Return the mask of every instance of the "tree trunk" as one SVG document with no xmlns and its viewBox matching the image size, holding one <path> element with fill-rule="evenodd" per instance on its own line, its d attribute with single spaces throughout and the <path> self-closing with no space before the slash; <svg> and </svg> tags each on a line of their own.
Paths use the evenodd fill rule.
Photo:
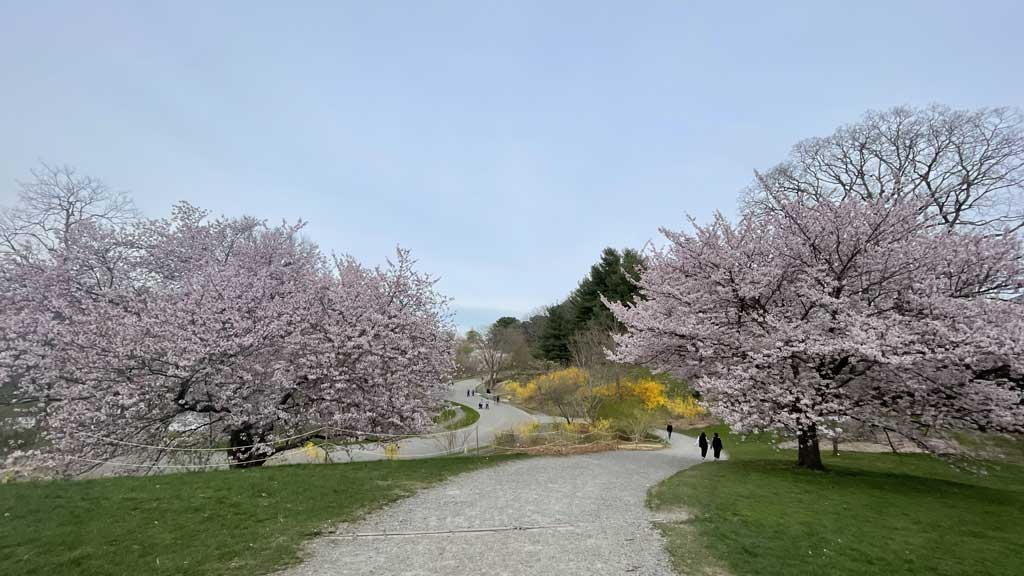
<svg viewBox="0 0 1024 576">
<path fill-rule="evenodd" d="M 819 443 L 815 426 L 812 425 L 807 428 L 800 431 L 798 435 L 798 466 L 801 467 L 814 470 L 824 470 L 819 448 Z"/>
<path fill-rule="evenodd" d="M 253 445 L 259 443 L 253 434 L 251 427 L 243 427 L 245 428 L 233 429 L 230 433 L 230 449 L 228 453 L 231 468 L 245 468 L 258 467 L 263 465 L 269 455 L 255 449 Z"/>
</svg>

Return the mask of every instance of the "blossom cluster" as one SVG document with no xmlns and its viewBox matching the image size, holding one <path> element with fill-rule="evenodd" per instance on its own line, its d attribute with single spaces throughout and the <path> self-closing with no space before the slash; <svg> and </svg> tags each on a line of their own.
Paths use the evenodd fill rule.
<svg viewBox="0 0 1024 576">
<path fill-rule="evenodd" d="M 805 198 L 774 197 L 771 209 L 747 209 L 736 224 L 719 215 L 710 225 L 693 224 L 693 232 L 663 231 L 668 241 L 666 248 L 652 251 L 639 284 L 642 297 L 634 306 L 605 302 L 628 332 L 616 337 L 616 360 L 647 364 L 691 379 L 713 412 L 741 431 L 779 430 L 813 436 L 816 431 L 833 432 L 850 420 L 900 431 L 914 439 L 941 430 L 1024 431 L 1024 307 L 1009 298 L 1024 289 L 1024 254 L 1018 234 L 980 234 L 954 227 L 935 226 L 914 205 L 859 198 Z"/>
<path fill-rule="evenodd" d="M 453 331 L 446 300 L 435 291 L 433 279 L 416 271 L 408 251 L 400 250 L 386 268 L 367 268 L 348 256 L 329 258 L 301 235 L 303 224 L 270 225 L 254 218 L 213 218 L 196 207 L 179 203 L 169 218 L 112 225 L 101 220 L 84 220 L 63 232 L 63 237 L 43 251 L 11 243 L 0 264 L 0 381 L 15 380 L 22 397 L 39 401 L 39 423 L 46 435 L 46 451 L 56 464 L 72 466 L 81 459 L 104 460 L 123 455 L 128 444 L 181 447 L 207 443 L 212 433 L 228 440 L 235 463 L 258 462 L 290 444 L 278 442 L 303 430 L 330 427 L 384 432 L 417 430 L 429 424 L 429 416 L 446 388 L 453 370 Z M 160 457 L 152 451 L 142 457 Z"/>
</svg>

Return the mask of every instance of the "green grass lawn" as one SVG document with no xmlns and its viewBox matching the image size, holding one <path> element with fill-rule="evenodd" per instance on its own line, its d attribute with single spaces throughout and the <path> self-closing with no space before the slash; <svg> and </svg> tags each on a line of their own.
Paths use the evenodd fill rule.
<svg viewBox="0 0 1024 576">
<path fill-rule="evenodd" d="M 508 460 L 509 457 L 457 458 L 322 465 L 301 465 L 169 475 L 156 477 L 20 483 L 0 486 L 0 575 L 195 575 L 267 573 L 296 560 L 301 543 L 336 522 L 348 521 L 450 476 Z"/>
<path fill-rule="evenodd" d="M 451 403 L 461 407 L 462 411 L 462 417 L 455 421 L 446 423 L 444 426 L 446 430 L 455 430 L 473 425 L 479 420 L 480 416 L 479 412 L 475 409 L 467 405 L 455 402 Z"/>
<path fill-rule="evenodd" d="M 729 461 L 705 463 L 669 478 L 649 492 L 649 505 L 656 510 L 686 509 L 694 516 L 687 522 L 663 525 L 676 568 L 683 574 L 720 573 L 770 575 L 816 574 L 845 575 L 1016 575 L 1024 573 L 1024 465 L 1001 463 L 981 476 L 952 469 L 947 463 L 926 455 L 865 454 L 844 453 L 839 457 L 825 456 L 826 473 L 796 469 L 794 451 L 776 451 L 764 441 L 741 442 L 737 436 L 724 435 Z M 707 428 L 711 431 L 727 432 L 724 428 Z"/>
<path fill-rule="evenodd" d="M 467 405 L 458 402 L 448 401 L 450 405 L 437 415 L 433 417 L 433 423 L 442 425 L 444 429 L 449 431 L 456 430 L 469 426 L 479 421 L 480 415 L 478 411 Z"/>
</svg>

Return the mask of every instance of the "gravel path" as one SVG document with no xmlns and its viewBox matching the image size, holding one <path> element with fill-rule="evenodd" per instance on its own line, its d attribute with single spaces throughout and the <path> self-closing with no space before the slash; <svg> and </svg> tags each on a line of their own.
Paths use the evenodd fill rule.
<svg viewBox="0 0 1024 576">
<path fill-rule="evenodd" d="M 673 575 L 660 533 L 651 523 L 654 516 L 644 505 L 647 489 L 675 472 L 701 461 L 693 439 L 677 435 L 671 448 L 650 452 L 623 451 L 567 457 L 540 457 L 509 463 L 460 476 L 439 485 L 422 491 L 358 522 L 339 526 L 336 535 L 318 538 L 308 546 L 305 563 L 283 572 L 281 576 L 362 575 L 581 575 L 606 574 Z"/>
</svg>

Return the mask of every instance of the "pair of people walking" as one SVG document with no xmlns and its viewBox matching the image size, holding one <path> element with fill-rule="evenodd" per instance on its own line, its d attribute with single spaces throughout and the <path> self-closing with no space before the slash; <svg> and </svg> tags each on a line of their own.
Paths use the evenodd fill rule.
<svg viewBox="0 0 1024 576">
<path fill-rule="evenodd" d="M 715 432 L 711 440 L 710 444 L 715 460 L 719 460 L 723 446 L 722 440 L 717 432 Z M 697 444 L 700 448 L 702 459 L 706 459 L 709 446 L 708 438 L 705 432 L 702 431 L 698 439 Z"/>
<path fill-rule="evenodd" d="M 723 446 L 722 439 L 720 438 L 718 433 L 715 433 L 710 443 L 710 447 L 713 452 L 715 460 L 719 460 Z M 705 432 L 702 431 L 698 439 L 697 444 L 701 451 L 702 459 L 706 459 L 709 447 L 708 437 Z M 667 431 L 668 438 L 670 441 L 673 433 L 673 424 L 668 424 L 666 429 Z"/>
</svg>

